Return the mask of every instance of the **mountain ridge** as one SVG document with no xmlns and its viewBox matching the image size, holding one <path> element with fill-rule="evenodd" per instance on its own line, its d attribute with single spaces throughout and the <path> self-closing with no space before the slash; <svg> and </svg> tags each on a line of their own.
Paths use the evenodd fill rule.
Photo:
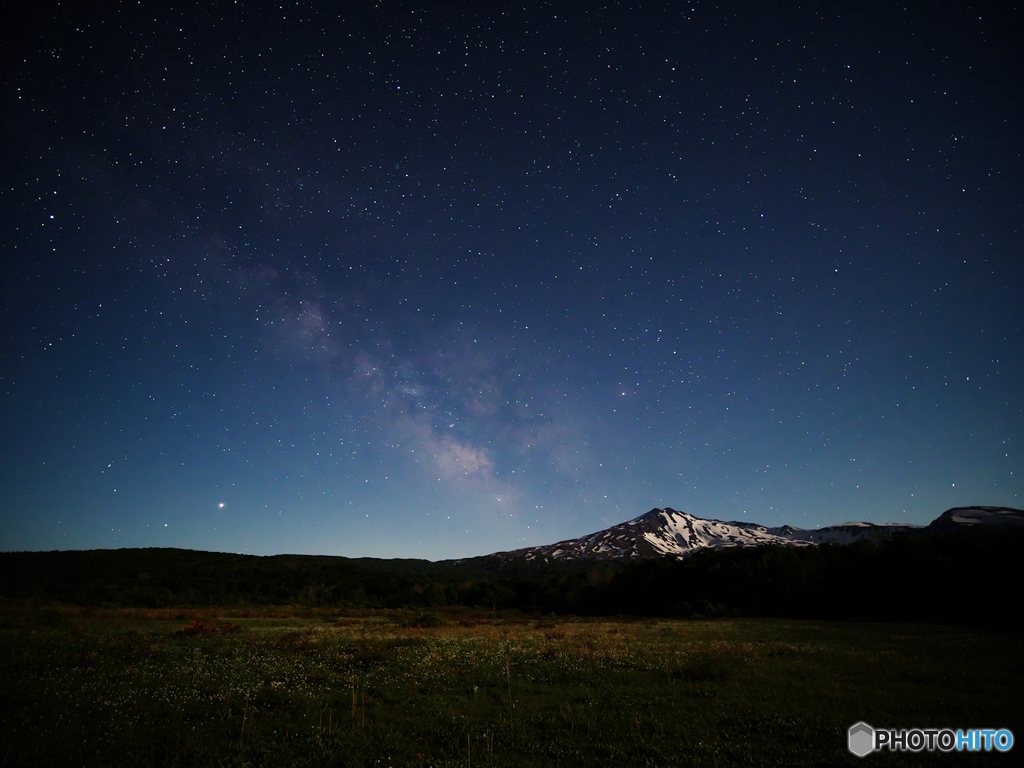
<svg viewBox="0 0 1024 768">
<path fill-rule="evenodd" d="M 794 547 L 805 547 L 828 543 L 845 544 L 868 540 L 878 543 L 898 533 L 920 536 L 940 535 L 964 528 L 1001 524 L 1024 525 L 1024 511 L 1007 507 L 971 506 L 950 508 L 926 526 L 896 523 L 848 522 L 811 530 L 788 526 L 768 527 L 755 523 L 706 519 L 668 507 L 653 509 L 633 519 L 575 539 L 567 539 L 554 543 L 492 554 L 467 560 L 491 560 L 500 563 L 522 562 L 533 564 L 631 561 L 667 556 L 687 557 L 701 550 L 759 546 L 769 544 Z"/>
</svg>

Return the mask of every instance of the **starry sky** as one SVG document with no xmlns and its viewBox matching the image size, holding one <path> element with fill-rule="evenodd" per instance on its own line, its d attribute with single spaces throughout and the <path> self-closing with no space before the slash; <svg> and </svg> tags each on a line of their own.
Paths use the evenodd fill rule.
<svg viewBox="0 0 1024 768">
<path fill-rule="evenodd" d="M 581 536 L 666 505 L 703 517 L 810 528 L 853 520 L 926 524 L 952 505 L 1024 506 L 1024 248 L 1021 12 L 999 3 L 447 3 L 43 2 L 3 11 L 0 368 L 0 551 L 170 546 L 216 551 L 442 559 L 478 555 Z"/>
</svg>

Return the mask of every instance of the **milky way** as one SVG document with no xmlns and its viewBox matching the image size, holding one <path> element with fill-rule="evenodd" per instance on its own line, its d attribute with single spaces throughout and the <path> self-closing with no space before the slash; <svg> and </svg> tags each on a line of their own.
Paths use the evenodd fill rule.
<svg viewBox="0 0 1024 768">
<path fill-rule="evenodd" d="M 925 524 L 953 505 L 1023 505 L 1022 220 L 1019 19 L 988 6 L 800 9 L 778 14 L 749 5 L 571 6 L 211 3 L 195 8 L 69 4 L 21 9 L 4 31 L 3 315 L 0 550 L 168 546 L 265 554 L 288 552 L 437 559 L 479 554 L 571 539 L 667 505 L 701 517 L 810 528 L 855 520 Z"/>
</svg>

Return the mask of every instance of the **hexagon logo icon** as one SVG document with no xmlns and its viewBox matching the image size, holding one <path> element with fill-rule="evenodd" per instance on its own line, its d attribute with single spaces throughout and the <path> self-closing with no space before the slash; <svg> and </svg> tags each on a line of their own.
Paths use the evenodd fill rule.
<svg viewBox="0 0 1024 768">
<path fill-rule="evenodd" d="M 873 751 L 874 729 L 869 725 L 863 722 L 859 722 L 849 728 L 848 735 L 848 748 L 850 752 L 859 757 L 863 757 Z"/>
</svg>

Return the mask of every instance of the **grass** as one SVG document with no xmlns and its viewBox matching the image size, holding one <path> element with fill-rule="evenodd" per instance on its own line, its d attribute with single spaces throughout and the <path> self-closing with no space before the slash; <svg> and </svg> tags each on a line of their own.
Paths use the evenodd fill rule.
<svg viewBox="0 0 1024 768">
<path fill-rule="evenodd" d="M 341 616 L 335 611 L 92 611 L 57 608 L 0 615 L 0 761 L 3 765 L 164 766 L 605 766 L 859 765 L 846 750 L 846 728 L 860 720 L 882 727 L 1006 727 L 1023 734 L 1021 637 L 942 626 L 741 619 L 706 621 L 601 621 L 453 613 L 431 620 L 386 610 Z M 998 754 L 946 754 L 875 754 L 866 759 L 886 765 L 990 764 Z"/>
</svg>

